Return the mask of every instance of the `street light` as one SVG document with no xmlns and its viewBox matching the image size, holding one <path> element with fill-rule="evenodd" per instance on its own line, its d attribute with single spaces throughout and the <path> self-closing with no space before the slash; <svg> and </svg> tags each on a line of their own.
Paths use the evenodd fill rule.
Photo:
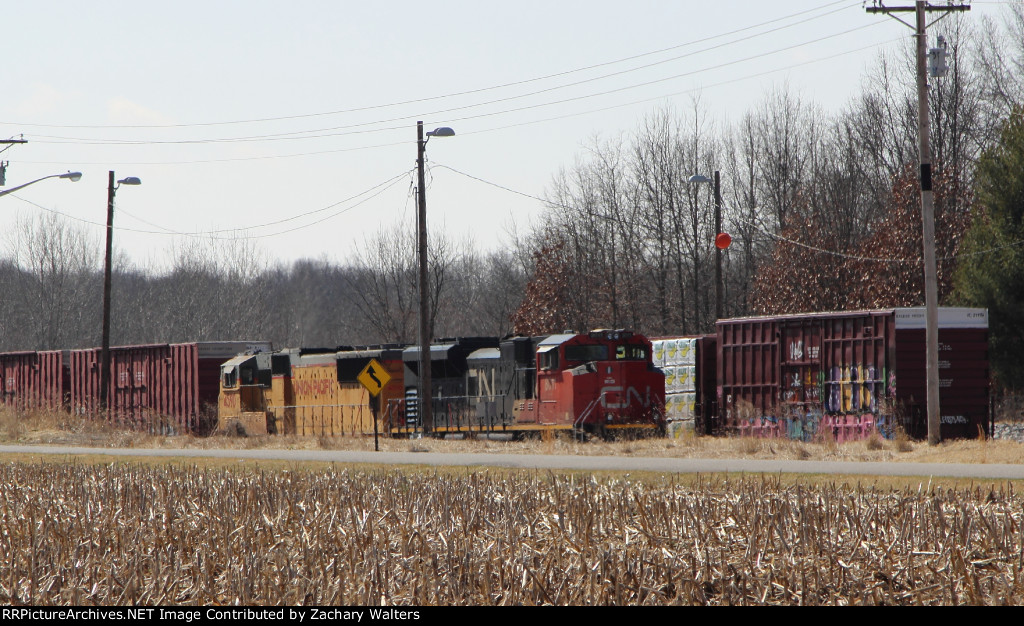
<svg viewBox="0 0 1024 626">
<path fill-rule="evenodd" d="M 714 199 L 715 203 L 714 224 L 716 243 L 716 269 L 715 273 L 716 293 L 716 320 L 721 319 L 723 315 L 723 297 L 721 264 L 722 260 L 722 249 L 728 246 L 728 235 L 724 235 L 721 231 L 721 204 L 720 181 L 720 173 L 717 169 L 714 173 Z M 699 173 L 689 177 L 688 182 L 694 184 L 709 183 L 713 180 Z"/>
<path fill-rule="evenodd" d="M 82 175 L 80 172 L 68 172 L 64 174 L 55 174 L 46 176 L 0 192 L 0 196 L 3 196 L 46 179 L 55 178 L 67 179 L 73 182 L 76 182 L 81 179 Z"/>
<path fill-rule="evenodd" d="M 136 177 L 128 177 L 118 181 L 115 186 L 115 171 L 109 171 L 105 260 L 104 275 L 102 334 L 100 395 L 100 409 L 102 413 L 107 413 L 110 381 L 110 353 L 109 349 L 110 337 L 110 309 L 111 285 L 112 241 L 115 192 L 122 185 L 141 185 L 141 180 Z"/>
<path fill-rule="evenodd" d="M 419 278 L 419 329 L 420 351 L 420 370 L 418 398 L 418 416 L 425 431 L 429 432 L 433 430 L 432 405 L 430 344 L 431 340 L 428 319 L 428 292 L 427 288 L 428 274 L 425 184 L 424 164 L 426 143 L 431 136 L 446 137 L 455 136 L 454 130 L 448 127 L 440 127 L 423 135 L 423 121 L 417 121 L 417 132 L 418 154 L 417 162 L 418 176 Z"/>
</svg>

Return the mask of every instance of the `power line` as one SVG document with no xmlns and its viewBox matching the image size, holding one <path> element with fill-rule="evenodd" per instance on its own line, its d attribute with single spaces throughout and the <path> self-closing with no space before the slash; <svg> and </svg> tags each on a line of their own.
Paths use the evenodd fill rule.
<svg viewBox="0 0 1024 626">
<path fill-rule="evenodd" d="M 407 115 L 313 130 L 252 136 L 219 138 L 172 140 L 157 140 L 95 139 L 38 135 L 32 137 L 35 142 L 58 145 L 180 145 L 261 142 L 270 141 L 290 141 L 327 138 L 400 129 L 405 127 L 365 128 L 365 127 L 410 120 L 412 116 Z M 577 101 L 644 87 L 778 54 L 875 26 L 878 23 L 868 23 L 861 26 L 814 39 L 705 68 L 594 93 L 487 113 L 476 114 L 447 120 L 451 122 L 469 120 Z M 753 38 L 746 38 L 717 45 L 705 49 L 642 66 L 522 94 L 418 114 L 414 117 L 434 117 L 522 99 L 598 81 L 681 59 Z M 766 31 L 773 32 L 788 26 Z"/>
<path fill-rule="evenodd" d="M 211 239 L 225 241 L 270 238 L 312 227 L 352 210 L 386 191 L 410 174 L 412 170 L 408 170 L 366 190 L 325 207 L 272 222 L 242 228 L 220 229 L 204 231 L 184 232 L 174 231 L 142 219 L 126 211 L 122 207 L 119 211 L 161 230 L 157 231 L 118 226 L 115 230 L 122 232 L 141 234 Z M 265 234 L 228 237 L 218 236 L 222 233 L 235 233 L 278 225 L 327 211 L 377 190 L 376 192 L 345 208 L 312 222 L 284 230 Z M 77 217 L 42 205 L 23 197 L 12 194 L 14 198 L 43 210 L 75 221 L 105 229 L 106 224 Z"/>
<path fill-rule="evenodd" d="M 830 250 L 791 239 L 772 232 L 762 223 L 755 222 L 734 216 L 732 220 L 751 226 L 764 235 L 781 242 L 824 254 L 854 260 L 892 264 L 904 264 L 908 263 L 919 264 L 923 262 L 921 258 L 884 258 L 870 257 Z M 470 179 L 508 192 L 540 202 L 550 207 L 582 212 L 595 217 L 599 217 L 612 221 L 628 223 L 628 221 L 613 217 L 596 214 L 577 207 L 555 202 L 484 179 L 443 164 L 434 163 L 434 167 L 441 168 Z M 939 258 L 944 261 L 949 261 L 972 256 L 978 256 L 995 252 L 1005 249 L 1024 246 L 1024 239 L 1014 242 L 969 253 L 963 253 Z"/>
<path fill-rule="evenodd" d="M 702 89 L 718 87 L 822 62 L 902 40 L 902 37 L 893 39 L 877 44 L 872 44 L 849 50 L 788 65 L 780 68 L 749 74 L 742 77 L 721 81 L 700 87 L 604 107 L 474 131 L 459 133 L 465 135 L 486 133 L 540 123 L 572 118 L 664 99 L 695 92 Z M 347 148 L 277 155 L 270 155 L 177 161 L 125 161 L 125 165 L 183 165 L 213 163 L 236 162 L 315 156 L 407 145 L 407 141 L 375 144 Z M 458 118 L 449 121 L 466 121 L 483 117 L 488 117 L 540 107 L 548 104 L 540 104 L 508 110 Z M 707 68 L 671 78 L 677 78 L 750 60 L 753 56 Z M 358 134 L 391 130 L 405 130 L 407 126 L 395 126 L 386 128 L 362 131 Z M 23 161 L 32 164 L 53 164 L 59 162 L 53 161 Z M 78 162 L 82 165 L 106 165 L 107 161 L 101 162 Z M 571 99 L 577 100 L 598 95 L 607 95 L 610 91 Z M 797 44 L 780 50 L 784 51 L 807 44 Z M 339 136 L 358 133 L 338 133 L 330 136 Z M 562 100 L 551 104 L 560 104 L 570 100 Z M 629 88 L 622 88 L 613 91 L 621 91 Z"/>
<path fill-rule="evenodd" d="M 141 125 L 71 125 L 37 124 L 14 122 L 0 122 L 4 124 L 38 128 L 133 129 L 186 128 L 261 123 L 338 115 L 415 104 L 493 91 L 548 80 L 643 58 L 726 37 L 829 8 L 846 3 L 843 7 L 796 23 L 757 34 L 737 41 L 742 41 L 796 25 L 853 7 L 860 3 L 847 0 L 838 0 L 819 7 L 815 7 L 742 28 L 657 50 L 556 73 L 487 87 L 416 99 L 340 110 L 283 116 L 215 122 L 205 122 L 185 124 Z"/>
</svg>

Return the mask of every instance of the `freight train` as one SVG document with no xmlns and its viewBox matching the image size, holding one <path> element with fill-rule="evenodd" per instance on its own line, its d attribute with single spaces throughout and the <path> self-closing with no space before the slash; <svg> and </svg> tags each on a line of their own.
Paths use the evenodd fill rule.
<svg viewBox="0 0 1024 626">
<path fill-rule="evenodd" d="M 587 435 L 608 436 L 616 432 L 663 431 L 665 426 L 665 374 L 652 364 L 652 344 L 642 335 L 623 330 L 599 330 L 588 333 L 506 338 L 469 337 L 438 340 L 429 347 L 432 398 L 429 416 L 419 407 L 420 347 L 414 346 L 345 347 L 334 350 L 285 350 L 269 354 L 258 353 L 239 356 L 223 364 L 219 413 L 222 425 L 237 423 L 249 432 L 326 436 L 373 434 L 375 428 L 392 436 L 503 433 L 518 436 L 545 431 L 562 430 Z M 358 378 L 372 362 L 387 376 L 376 398 Z"/>
<path fill-rule="evenodd" d="M 112 347 L 113 369 L 108 418 L 138 429 L 204 433 L 211 423 L 252 433 L 277 433 L 310 436 L 366 435 L 376 430 L 392 435 L 504 432 L 518 436 L 552 429 L 604 435 L 624 430 L 764 437 L 858 439 L 879 432 L 888 436 L 901 428 L 917 439 L 926 436 L 924 310 L 920 307 L 718 320 L 715 334 L 692 337 L 647 337 L 623 330 L 508 338 L 465 337 L 436 341 L 430 348 L 432 400 L 429 420 L 418 408 L 420 348 L 395 345 L 273 350 L 268 342 L 228 342 Z M 985 309 L 939 308 L 941 437 L 979 437 L 991 433 L 988 355 L 988 315 Z M 98 412 L 98 349 L 86 350 L 0 353 L 0 404 L 23 410 L 62 408 L 84 417 Z M 372 359 L 383 384 L 374 398 L 358 379 Z"/>
</svg>

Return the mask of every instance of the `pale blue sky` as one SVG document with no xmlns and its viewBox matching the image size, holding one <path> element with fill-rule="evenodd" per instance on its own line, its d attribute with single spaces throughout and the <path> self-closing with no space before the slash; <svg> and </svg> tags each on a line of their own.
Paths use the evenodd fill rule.
<svg viewBox="0 0 1024 626">
<path fill-rule="evenodd" d="M 540 197 L 560 167 L 570 166 L 592 136 L 611 138 L 635 130 L 643 116 L 666 105 L 686 114 L 698 94 L 712 127 L 733 121 L 781 84 L 828 110 L 838 110 L 858 91 L 866 68 L 883 53 L 897 55 L 912 31 L 889 18 L 865 13 L 861 2 L 668 1 L 476 2 L 218 1 L 165 3 L 110 1 L 85 3 L 61 1 L 7 3 L 0 49 L 5 87 L 0 102 L 0 136 L 24 136 L 31 143 L 6 150 L 9 186 L 70 169 L 86 174 L 78 184 L 52 179 L 0 199 L 0 240 L 17 217 L 53 208 L 81 222 L 101 241 L 108 171 L 143 178 L 142 187 L 122 188 L 117 194 L 116 247 L 138 264 L 164 264 L 177 238 L 165 232 L 193 233 L 264 224 L 319 210 L 313 215 L 249 231 L 271 259 L 286 261 L 309 256 L 345 261 L 355 243 L 383 225 L 415 224 L 410 184 L 416 156 L 415 121 L 454 127 L 458 136 L 430 141 L 427 160 L 524 193 Z M 435 167 L 428 188 L 429 221 L 459 239 L 471 237 L 482 250 L 500 246 L 513 219 L 523 230 L 543 209 L 538 202 Z M 320 211 L 393 179 L 393 184 L 358 206 L 352 201 Z M 999 15 L 999 4 L 975 2 L 969 19 Z"/>
</svg>

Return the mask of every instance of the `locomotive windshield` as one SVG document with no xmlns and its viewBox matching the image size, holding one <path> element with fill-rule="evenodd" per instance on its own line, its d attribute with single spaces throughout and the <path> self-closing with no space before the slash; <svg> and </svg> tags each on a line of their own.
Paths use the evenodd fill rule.
<svg viewBox="0 0 1024 626">
<path fill-rule="evenodd" d="M 595 361 L 604 361 L 608 360 L 608 346 L 604 345 L 573 345 L 565 347 L 565 357 L 567 361 L 580 361 L 584 362 Z"/>
</svg>

